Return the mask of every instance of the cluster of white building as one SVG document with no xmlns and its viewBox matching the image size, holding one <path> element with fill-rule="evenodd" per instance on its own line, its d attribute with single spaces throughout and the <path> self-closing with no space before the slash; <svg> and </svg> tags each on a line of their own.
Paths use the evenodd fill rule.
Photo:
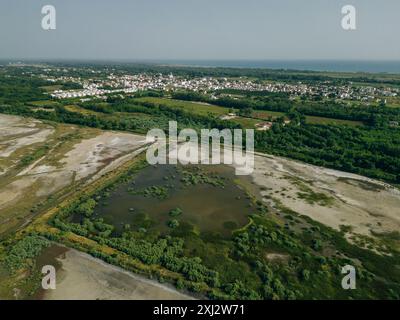
<svg viewBox="0 0 400 320">
<path fill-rule="evenodd" d="M 51 97 L 59 99 L 72 98 L 92 97 L 96 97 L 100 98 L 104 96 L 109 94 L 124 93 L 133 93 L 137 91 L 137 88 L 123 88 L 111 90 L 106 89 L 90 88 L 92 89 L 72 90 L 67 90 L 65 91 L 61 90 L 57 90 L 52 93 L 51 92 Z"/>
<path fill-rule="evenodd" d="M 67 77 L 66 76 L 45 78 L 49 81 L 56 82 L 72 82 L 81 84 L 84 89 L 76 90 L 57 90 L 52 93 L 52 97 L 60 99 L 65 98 L 74 98 L 81 97 L 102 96 L 115 93 L 133 93 L 139 90 L 161 90 L 166 91 L 187 90 L 197 92 L 205 92 L 228 89 L 247 91 L 265 91 L 275 93 L 288 93 L 292 98 L 305 95 L 312 96 L 326 97 L 338 99 L 364 101 L 372 101 L 377 99 L 377 97 L 394 97 L 399 95 L 399 89 L 395 88 L 379 88 L 368 86 L 355 86 L 351 84 L 339 86 L 326 82 L 311 85 L 299 82 L 297 83 L 283 83 L 279 82 L 263 83 L 251 81 L 246 78 L 230 79 L 226 78 L 200 77 L 191 78 L 179 77 L 173 75 L 155 74 L 116 75 L 112 73 L 105 78 L 97 78 L 82 80 L 81 78 Z"/>
</svg>

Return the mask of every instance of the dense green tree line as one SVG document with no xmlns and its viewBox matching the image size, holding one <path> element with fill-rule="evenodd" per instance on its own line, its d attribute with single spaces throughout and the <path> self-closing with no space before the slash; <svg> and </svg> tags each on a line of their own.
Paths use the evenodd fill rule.
<svg viewBox="0 0 400 320">
<path fill-rule="evenodd" d="M 393 128 L 382 129 L 356 128 L 344 126 L 302 125 L 294 125 L 284 126 L 276 124 L 270 131 L 256 132 L 255 139 L 255 144 L 258 150 L 296 159 L 313 164 L 355 173 L 396 183 L 400 183 L 400 130 Z"/>
<path fill-rule="evenodd" d="M 41 86 L 49 85 L 47 81 L 35 78 L 15 77 L 2 77 L 0 73 L 0 104 L 3 104 L 15 106 L 20 106 L 27 102 L 33 101 L 44 100 L 49 96 L 41 91 L 43 90 L 37 89 Z"/>
</svg>

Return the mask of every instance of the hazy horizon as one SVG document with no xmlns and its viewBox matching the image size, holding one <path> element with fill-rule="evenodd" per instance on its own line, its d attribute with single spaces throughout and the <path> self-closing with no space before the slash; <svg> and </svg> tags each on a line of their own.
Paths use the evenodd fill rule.
<svg viewBox="0 0 400 320">
<path fill-rule="evenodd" d="M 110 59 L 106 60 L 84 59 L 0 59 L 0 64 L 5 63 L 40 64 L 44 65 L 49 64 L 72 64 L 93 64 L 114 66 L 123 64 L 130 65 L 137 64 L 172 67 L 207 67 L 238 68 L 251 69 L 253 68 L 271 70 L 303 71 L 322 72 L 361 73 L 371 73 L 400 74 L 400 60 L 325 60 L 321 59 L 295 60 L 209 60 L 190 60 L 186 59 L 176 60 L 172 59 L 166 60 L 148 60 Z"/>
<path fill-rule="evenodd" d="M 400 0 L 386 0 L 382 2 L 371 0 L 352 0 L 351 4 L 357 8 L 357 30 L 346 31 L 341 28 L 341 7 L 350 3 L 346 0 L 251 0 L 247 1 L 223 0 L 216 1 L 174 0 L 164 1 L 124 0 L 106 1 L 72 0 L 68 1 L 50 0 L 2 0 L 0 7 L 1 17 L 0 21 L 1 59 L 116 60 L 356 60 L 400 60 L 400 42 L 394 40 L 400 25 L 398 14 L 400 10 Z M 44 31 L 41 26 L 43 15 L 41 10 L 47 3 L 56 7 L 57 29 Z"/>
</svg>

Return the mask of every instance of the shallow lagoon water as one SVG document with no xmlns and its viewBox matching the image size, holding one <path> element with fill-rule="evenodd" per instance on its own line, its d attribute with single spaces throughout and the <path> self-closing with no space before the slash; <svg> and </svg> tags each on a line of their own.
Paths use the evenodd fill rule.
<svg viewBox="0 0 400 320">
<path fill-rule="evenodd" d="M 142 228 L 154 230 L 164 233 L 171 231 L 167 224 L 171 219 L 176 219 L 183 225 L 191 227 L 198 232 L 206 232 L 219 233 L 225 236 L 230 235 L 233 229 L 239 228 L 248 223 L 248 216 L 252 211 L 251 203 L 246 194 L 234 181 L 237 177 L 234 173 L 234 169 L 230 167 L 221 165 L 211 166 L 189 166 L 159 165 L 146 167 L 127 183 L 123 183 L 105 199 L 101 199 L 94 212 L 95 217 L 104 218 L 105 222 L 113 224 L 118 231 L 122 231 L 124 225 L 129 224 L 132 230 L 138 230 Z M 186 185 L 182 180 L 183 175 L 182 170 L 197 172 L 201 172 L 215 180 L 223 183 L 223 186 L 206 183 L 197 183 L 193 185 Z M 153 195 L 133 194 L 153 186 L 166 188 L 168 194 L 164 197 L 158 197 Z M 177 217 L 171 217 L 169 212 L 179 207 L 183 213 Z"/>
</svg>

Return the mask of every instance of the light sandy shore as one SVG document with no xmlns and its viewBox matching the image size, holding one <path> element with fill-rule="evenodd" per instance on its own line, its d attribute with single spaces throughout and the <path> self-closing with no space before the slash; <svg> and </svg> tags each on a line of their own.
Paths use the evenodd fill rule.
<svg viewBox="0 0 400 320">
<path fill-rule="evenodd" d="M 382 182 L 353 174 L 310 165 L 279 157 L 256 154 L 255 159 L 255 169 L 251 176 L 256 184 L 265 190 L 261 192 L 267 198 L 277 199 L 285 206 L 301 214 L 306 215 L 315 220 L 338 230 L 341 225 L 351 226 L 354 233 L 371 235 L 371 231 L 385 233 L 400 230 L 400 190 Z M 315 193 L 321 193 L 331 198 L 331 202 L 328 206 L 317 203 L 311 204 L 304 200 L 299 198 L 298 194 L 305 191 L 300 187 L 304 185 Z"/>
<path fill-rule="evenodd" d="M 61 264 L 61 268 L 57 273 L 57 285 L 55 290 L 46 290 L 43 295 L 43 299 L 48 300 L 144 300 L 150 299 L 159 300 L 188 300 L 193 298 L 177 291 L 171 287 L 133 274 L 122 269 L 105 263 L 88 255 L 69 248 L 69 250 L 62 257 L 57 259 Z"/>
</svg>

